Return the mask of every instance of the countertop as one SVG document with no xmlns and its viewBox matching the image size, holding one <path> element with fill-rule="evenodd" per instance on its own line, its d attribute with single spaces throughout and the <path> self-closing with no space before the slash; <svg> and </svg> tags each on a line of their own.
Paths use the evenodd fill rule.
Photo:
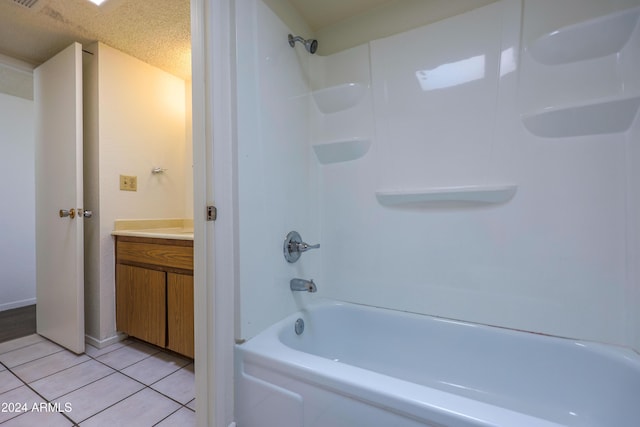
<svg viewBox="0 0 640 427">
<path fill-rule="evenodd" d="M 115 220 L 114 230 L 111 234 L 114 236 L 128 236 L 166 239 L 187 240 L 194 240 L 193 227 L 193 221 L 186 219 L 168 219 L 164 220 Z"/>
<path fill-rule="evenodd" d="M 149 229 L 123 230 L 112 231 L 114 232 L 110 233 L 114 236 L 125 236 L 142 237 L 168 239 L 187 240 L 193 240 L 194 238 L 193 229 L 177 228 L 151 228 Z"/>
</svg>

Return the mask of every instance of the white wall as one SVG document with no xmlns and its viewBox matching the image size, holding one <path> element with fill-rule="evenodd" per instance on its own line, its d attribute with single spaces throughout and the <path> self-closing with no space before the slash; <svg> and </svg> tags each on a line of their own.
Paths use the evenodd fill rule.
<svg viewBox="0 0 640 427">
<path fill-rule="evenodd" d="M 284 232 L 281 214 L 308 202 L 314 192 L 320 211 L 320 250 L 313 259 L 321 259 L 319 294 L 332 298 L 578 338 L 638 346 L 638 252 L 637 200 L 635 196 L 637 124 L 630 130 L 571 136 L 542 136 L 526 129 L 523 119 L 545 107 L 563 108 L 586 102 L 598 104 L 640 94 L 637 74 L 639 29 L 622 50 L 597 58 L 582 59 L 558 66 L 539 64 L 528 50 L 542 34 L 640 2 L 556 1 L 543 2 L 507 0 L 405 33 L 383 39 L 323 58 L 312 57 L 311 70 L 301 72 L 302 83 L 288 75 L 298 68 L 284 63 L 280 40 L 287 31 L 265 13 L 257 21 L 259 39 L 267 49 L 240 53 L 239 82 L 239 180 L 241 251 L 241 337 L 246 339 L 295 308 L 286 291 L 287 270 L 277 264 L 278 236 Z M 315 90 L 356 81 L 368 88 L 355 105 L 337 112 L 321 113 L 309 98 L 309 146 L 302 152 L 295 145 L 272 156 L 282 141 L 301 140 L 304 131 L 291 126 L 285 106 L 304 98 L 304 85 Z M 376 199 L 376 190 L 419 191 L 468 185 L 487 187 L 496 184 L 516 184 L 518 192 L 509 200 L 491 204 L 446 201 L 388 206 Z M 474 66 L 465 59 L 482 57 L 481 76 L 431 90 L 422 87 L 425 75 L 431 82 L 443 65 L 448 77 Z M 290 192 L 282 183 L 285 166 L 308 164 L 311 186 Z M 314 154 L 315 144 L 333 143 L 349 160 L 319 165 Z M 355 156 L 349 144 L 355 140 L 373 140 L 370 149 Z M 244 47 L 257 39 L 253 36 L 237 44 Z M 315 219 L 306 218 L 312 231 Z"/>
<path fill-rule="evenodd" d="M 287 40 L 288 29 L 261 1 L 244 0 L 237 2 L 236 12 L 238 69 L 238 181 L 240 224 L 239 236 L 240 324 L 239 338 L 248 338 L 298 307 L 313 295 L 298 293 L 294 295 L 289 289 L 289 280 L 295 277 L 316 279 L 320 284 L 318 251 L 306 253 L 295 265 L 285 262 L 282 246 L 286 235 L 290 230 L 297 230 L 308 243 L 317 243 L 319 233 L 315 185 L 316 167 L 308 148 L 309 130 L 307 75 L 308 54 L 299 46 L 294 50 L 289 46 Z"/>
<path fill-rule="evenodd" d="M 194 182 L 193 171 L 194 163 L 193 154 L 192 99 L 192 82 L 188 80 L 185 84 L 185 137 L 183 174 L 184 172 L 184 201 L 185 205 L 184 218 L 193 218 L 194 210 Z"/>
<path fill-rule="evenodd" d="M 0 169 L 0 194 L 2 198 L 2 207 L 0 215 L 0 311 L 35 303 L 35 188 L 34 143 L 34 104 L 32 100 L 0 93 L 0 150 L 2 159 Z M 20 74 L 31 74 L 22 71 Z"/>
<path fill-rule="evenodd" d="M 192 169 L 185 171 L 187 153 L 186 88 L 183 80 L 98 42 L 88 48 L 93 51 L 96 70 L 94 85 L 94 99 L 85 99 L 85 104 L 92 104 L 93 120 L 86 123 L 85 144 L 90 144 L 88 151 L 92 157 L 93 167 L 87 171 L 89 187 L 84 190 L 98 196 L 96 214 L 85 232 L 90 236 L 91 265 L 87 268 L 92 271 L 87 280 L 87 334 L 99 342 L 112 338 L 115 334 L 114 242 L 111 235 L 115 219 L 185 218 L 187 214 L 186 193 L 193 194 L 192 181 L 185 179 Z M 122 191 L 118 188 L 120 174 L 137 176 L 137 192 Z M 153 175 L 150 171 L 155 167 L 167 168 L 166 173 Z M 85 110 L 88 120 L 92 113 Z"/>
<path fill-rule="evenodd" d="M 29 100 L 33 100 L 34 96 L 33 73 L 33 65 L 24 62 L 4 55 L 0 54 L 0 93 L 10 95 Z"/>
</svg>

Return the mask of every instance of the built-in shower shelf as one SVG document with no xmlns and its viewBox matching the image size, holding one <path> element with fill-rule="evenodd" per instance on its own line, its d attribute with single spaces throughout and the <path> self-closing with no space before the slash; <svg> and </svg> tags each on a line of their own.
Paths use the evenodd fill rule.
<svg viewBox="0 0 640 427">
<path fill-rule="evenodd" d="M 496 204 L 506 202 L 514 196 L 517 190 L 517 185 L 511 184 L 506 184 L 502 185 L 475 185 L 427 188 L 412 190 L 402 190 L 376 191 L 376 197 L 381 204 L 390 206 L 409 205 L 433 202 L 463 202 Z"/>
<path fill-rule="evenodd" d="M 640 12 L 640 8 L 632 8 L 565 27 L 544 35 L 533 42 L 529 47 L 528 51 L 535 60 L 545 65 L 557 65 L 585 60 L 602 57 L 619 52 L 628 41 L 636 25 Z"/>
<path fill-rule="evenodd" d="M 638 111 L 640 104 L 640 96 L 636 96 L 619 99 L 606 99 L 578 105 L 547 108 L 535 113 L 522 115 L 523 123 L 530 132 L 537 136 L 550 138 L 557 137 L 566 137 L 605 134 L 624 132 L 629 129 Z"/>
<path fill-rule="evenodd" d="M 371 144 L 371 140 L 367 138 L 353 138 L 339 141 L 334 141 L 323 143 L 313 144 L 314 152 L 320 164 L 328 164 L 348 161 L 357 159 L 364 156 L 368 151 Z"/>
<path fill-rule="evenodd" d="M 318 108 L 322 113 L 327 114 L 338 112 L 356 106 L 363 96 L 366 88 L 362 83 L 347 83 L 318 90 L 312 92 L 313 98 Z"/>
</svg>

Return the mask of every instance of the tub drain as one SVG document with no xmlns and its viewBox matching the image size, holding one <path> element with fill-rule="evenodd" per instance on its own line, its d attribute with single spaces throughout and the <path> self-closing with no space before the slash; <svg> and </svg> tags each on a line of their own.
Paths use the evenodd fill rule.
<svg viewBox="0 0 640 427">
<path fill-rule="evenodd" d="M 298 318 L 295 323 L 294 330 L 295 328 L 295 332 L 297 335 L 301 335 L 303 333 L 304 329 L 304 322 L 302 318 Z"/>
</svg>

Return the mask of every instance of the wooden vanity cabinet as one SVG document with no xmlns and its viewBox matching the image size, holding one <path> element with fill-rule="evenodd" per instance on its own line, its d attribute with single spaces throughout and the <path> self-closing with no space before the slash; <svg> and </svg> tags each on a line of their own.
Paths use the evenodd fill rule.
<svg viewBox="0 0 640 427">
<path fill-rule="evenodd" d="M 130 335 L 145 341 L 162 347 L 166 347 L 166 311 L 165 307 L 166 295 L 166 272 L 121 264 L 116 264 L 116 315 L 117 329 Z"/>
<path fill-rule="evenodd" d="M 186 355 L 192 358 L 194 357 L 194 304 L 193 275 L 189 275 L 174 273 L 167 273 L 167 321 L 168 327 L 167 334 L 167 347 L 175 352 Z"/>
<path fill-rule="evenodd" d="M 125 236 L 116 236 L 116 324 L 118 330 L 145 341 L 190 357 L 194 358 L 193 259 L 193 242 L 189 240 L 162 239 Z"/>
</svg>

